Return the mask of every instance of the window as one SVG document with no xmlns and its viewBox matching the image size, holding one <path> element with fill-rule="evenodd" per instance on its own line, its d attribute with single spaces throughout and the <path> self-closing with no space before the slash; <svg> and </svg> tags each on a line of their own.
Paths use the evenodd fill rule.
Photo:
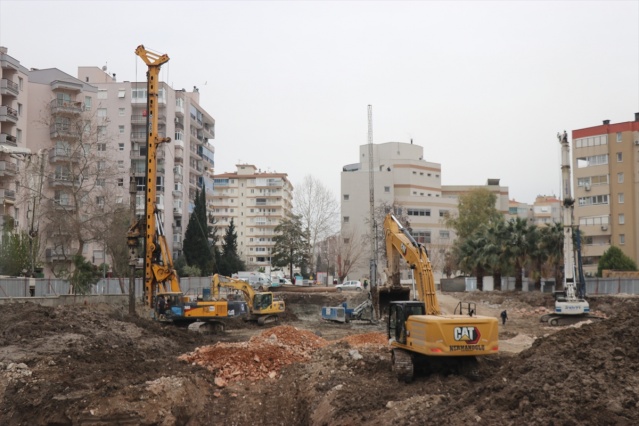
<svg viewBox="0 0 639 426">
<path fill-rule="evenodd" d="M 21 90 L 23 90 L 23 84 L 24 82 L 22 77 L 18 77 L 18 82 L 20 91 Z"/>
<path fill-rule="evenodd" d="M 104 170 L 106 168 L 106 164 L 105 161 L 99 161 L 97 164 L 97 169 L 100 170 Z"/>
<path fill-rule="evenodd" d="M 618 202 L 619 204 L 623 204 L 624 202 L 624 193 L 619 193 L 618 196 Z"/>
<path fill-rule="evenodd" d="M 118 98 L 125 98 L 126 90 L 124 89 L 119 89 L 118 94 Z"/>
<path fill-rule="evenodd" d="M 448 231 L 439 231 L 439 232 L 440 239 L 449 239 L 450 237 L 450 232 Z"/>
<path fill-rule="evenodd" d="M 407 211 L 408 216 L 429 216 L 432 214 L 431 213 L 430 209 L 424 209 L 408 208 Z"/>
<path fill-rule="evenodd" d="M 100 152 L 105 152 L 106 150 L 106 143 L 98 143 L 97 146 L 97 151 Z"/>
<path fill-rule="evenodd" d="M 117 182 L 118 186 L 119 187 L 123 187 L 124 185 L 124 179 L 122 178 L 118 178 Z"/>
<path fill-rule="evenodd" d="M 344 194 L 343 197 L 344 201 L 348 201 L 349 199 L 349 194 Z"/>
<path fill-rule="evenodd" d="M 16 132 L 16 139 L 17 143 L 20 143 L 22 140 L 22 131 L 21 129 L 17 129 Z"/>
<path fill-rule="evenodd" d="M 123 125 L 119 125 L 118 128 L 120 134 L 124 134 L 125 130 L 125 126 Z"/>
<path fill-rule="evenodd" d="M 343 219 L 344 223 L 349 223 L 349 218 L 350 220 L 349 216 L 344 216 Z"/>
<path fill-rule="evenodd" d="M 625 243 L 625 234 L 619 234 L 619 243 L 620 245 L 624 245 Z"/>
<path fill-rule="evenodd" d="M 17 110 L 18 116 L 22 116 L 23 107 L 21 103 L 18 103 L 17 105 L 18 109 Z"/>
<path fill-rule="evenodd" d="M 350 243 L 350 239 L 348 238 L 344 238 L 344 244 L 348 244 Z"/>
<path fill-rule="evenodd" d="M 609 198 L 607 194 L 605 195 L 601 195 L 585 197 L 580 197 L 579 200 L 579 206 L 609 204 Z"/>
<path fill-rule="evenodd" d="M 99 108 L 97 111 L 97 117 L 99 118 L 106 119 L 107 117 L 107 109 L 105 108 Z"/>
<path fill-rule="evenodd" d="M 96 200 L 96 205 L 97 203 L 98 207 L 103 208 L 105 203 L 105 197 L 103 196 L 97 196 L 95 200 Z"/>
<path fill-rule="evenodd" d="M 390 187 L 389 186 L 385 186 L 384 188 L 384 192 L 387 193 L 391 192 L 390 191 Z"/>
<path fill-rule="evenodd" d="M 124 151 L 124 143 L 119 143 L 118 145 L 119 151 Z"/>
<path fill-rule="evenodd" d="M 125 108 L 119 108 L 118 111 L 119 116 L 124 116 L 125 114 Z"/>
<path fill-rule="evenodd" d="M 617 158 L 617 162 L 622 162 L 623 160 L 623 153 L 619 152 L 616 154 Z"/>
<path fill-rule="evenodd" d="M 107 90 L 105 89 L 98 89 L 97 98 L 98 99 L 107 99 Z"/>
<path fill-rule="evenodd" d="M 621 224 L 625 224 L 625 218 L 624 214 L 619 214 L 618 217 L 618 223 Z"/>
<path fill-rule="evenodd" d="M 582 168 L 592 166 L 608 164 L 608 154 L 602 154 L 588 157 L 581 157 L 577 158 L 577 167 Z"/>
<path fill-rule="evenodd" d="M 429 245 L 431 242 L 431 232 L 429 231 L 416 231 L 412 234 L 416 241 L 420 243 L 424 244 L 428 243 Z"/>
<path fill-rule="evenodd" d="M 617 174 L 618 180 L 617 178 L 618 182 L 619 183 L 623 183 L 624 181 L 624 175 L 623 173 L 619 173 Z"/>
<path fill-rule="evenodd" d="M 622 134 L 621 132 L 617 132 L 616 135 L 616 141 L 618 142 L 622 142 Z"/>
<path fill-rule="evenodd" d="M 104 178 L 99 178 L 97 179 L 96 180 L 96 186 L 100 187 L 104 187 L 106 182 Z"/>
<path fill-rule="evenodd" d="M 448 210 L 439 210 L 439 217 L 447 217 L 448 213 Z"/>
<path fill-rule="evenodd" d="M 107 127 L 105 126 L 98 126 L 97 129 L 98 137 L 105 137 L 107 133 Z"/>
</svg>

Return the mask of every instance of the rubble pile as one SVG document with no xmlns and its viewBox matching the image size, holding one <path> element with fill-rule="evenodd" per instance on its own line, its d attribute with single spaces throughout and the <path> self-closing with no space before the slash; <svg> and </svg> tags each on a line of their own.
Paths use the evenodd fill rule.
<svg viewBox="0 0 639 426">
<path fill-rule="evenodd" d="M 327 341 L 311 332 L 306 330 L 301 330 L 291 326 L 277 326 L 252 337 L 248 342 L 234 343 L 218 343 L 208 346 L 198 347 L 193 352 L 182 355 L 177 359 L 196 365 L 200 365 L 215 374 L 215 381 L 218 386 L 223 387 L 229 383 L 244 380 L 256 381 L 261 379 L 277 377 L 282 367 L 295 362 L 310 360 L 312 353 L 317 349 L 327 345 Z"/>
</svg>

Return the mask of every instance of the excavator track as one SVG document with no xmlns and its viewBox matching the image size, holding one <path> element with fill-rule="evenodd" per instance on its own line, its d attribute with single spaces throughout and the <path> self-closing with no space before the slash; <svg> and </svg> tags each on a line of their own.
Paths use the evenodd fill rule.
<svg viewBox="0 0 639 426">
<path fill-rule="evenodd" d="M 270 324 L 275 323 L 279 321 L 279 318 L 275 315 L 265 315 L 263 316 L 258 316 L 257 321 L 258 325 L 262 326 L 266 324 Z"/>
<path fill-rule="evenodd" d="M 192 323 L 188 325 L 188 330 L 204 334 L 214 334 L 223 333 L 225 330 L 225 324 L 219 321 L 197 321 Z"/>
<path fill-rule="evenodd" d="M 602 317 L 587 315 L 578 315 L 574 316 L 566 315 L 559 315 L 547 314 L 541 317 L 540 321 L 548 323 L 548 325 L 553 326 L 565 326 L 575 324 L 580 322 L 589 321 L 600 321 L 606 318 Z"/>
<path fill-rule="evenodd" d="M 412 355 L 408 352 L 402 349 L 394 348 L 392 351 L 392 368 L 397 376 L 398 380 L 403 382 L 408 383 L 412 382 L 414 375 L 414 366 L 413 359 Z"/>
</svg>

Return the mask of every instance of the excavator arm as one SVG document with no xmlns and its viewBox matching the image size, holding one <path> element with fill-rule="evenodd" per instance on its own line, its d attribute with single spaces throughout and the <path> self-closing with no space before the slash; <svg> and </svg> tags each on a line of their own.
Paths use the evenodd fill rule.
<svg viewBox="0 0 639 426">
<path fill-rule="evenodd" d="M 215 274 L 212 279 L 211 288 L 211 294 L 214 299 L 218 299 L 220 296 L 220 288 L 224 287 L 234 289 L 242 292 L 251 312 L 254 310 L 253 301 L 256 293 L 250 285 L 250 284 L 242 280 L 238 280 L 217 274 Z"/>
<path fill-rule="evenodd" d="M 425 303 L 426 314 L 431 315 L 438 315 L 441 313 L 438 301 L 436 296 L 436 292 L 431 264 L 424 246 L 416 242 L 410 234 L 401 224 L 393 214 L 389 213 L 385 218 L 384 225 L 386 248 L 388 263 L 388 269 L 387 274 L 392 282 L 391 287 L 399 285 L 399 270 L 400 258 L 406 261 L 414 272 L 414 276 L 416 284 L 416 298 Z"/>
</svg>

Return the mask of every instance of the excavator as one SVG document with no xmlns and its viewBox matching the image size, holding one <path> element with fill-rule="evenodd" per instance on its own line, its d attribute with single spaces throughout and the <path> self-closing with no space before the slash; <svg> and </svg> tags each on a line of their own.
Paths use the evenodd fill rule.
<svg viewBox="0 0 639 426">
<path fill-rule="evenodd" d="M 153 309 L 154 318 L 159 321 L 177 324 L 187 324 L 189 329 L 204 332 L 222 332 L 225 327 L 224 319 L 247 314 L 248 308 L 245 302 L 230 305 L 225 301 L 203 301 L 193 300 L 182 292 L 164 232 L 163 223 L 156 201 L 157 161 L 157 151 L 159 144 L 171 142 L 169 137 L 159 137 L 158 130 L 159 107 L 158 103 L 159 87 L 159 73 L 161 65 L 169 61 L 167 54 L 161 55 L 149 51 L 141 44 L 134 52 L 148 65 L 147 80 L 147 154 L 145 208 L 145 215 L 130 227 L 127 233 L 127 244 L 129 248 L 130 264 L 137 264 L 138 242 L 144 235 L 144 299 L 145 305 Z"/>
<path fill-rule="evenodd" d="M 589 303 L 585 298 L 585 279 L 583 275 L 583 268 L 581 262 L 579 233 L 577 232 L 578 263 L 575 263 L 575 254 L 573 238 L 573 220 L 574 200 L 571 194 L 571 165 L 568 136 L 566 131 L 556 134 L 562 149 L 562 187 L 563 195 L 562 218 L 564 230 L 563 249 L 564 266 L 563 291 L 554 292 L 555 302 L 555 309 L 554 313 L 543 315 L 539 320 L 553 326 L 560 326 L 572 324 L 589 319 L 600 320 L 605 318 L 590 315 Z"/>
<path fill-rule="evenodd" d="M 425 247 L 416 241 L 409 232 L 391 212 L 386 217 L 384 223 L 388 276 L 399 276 L 400 259 L 404 260 L 413 271 L 415 279 L 414 300 L 390 302 L 388 311 L 387 332 L 392 351 L 392 367 L 399 380 L 408 383 L 414 379 L 417 370 L 456 372 L 472 372 L 477 361 L 476 357 L 498 353 L 498 318 L 477 315 L 475 303 L 469 302 L 459 302 L 453 314 L 442 314 L 438 301 L 431 264 Z"/>
<path fill-rule="evenodd" d="M 249 316 L 244 318 L 250 320 L 257 321 L 258 325 L 262 325 L 278 321 L 278 315 L 285 311 L 285 302 L 274 297 L 273 292 L 256 292 L 250 284 L 246 281 L 215 274 L 212 279 L 211 284 L 211 294 L 214 300 L 221 298 L 220 291 L 221 288 L 236 290 L 241 292 L 248 306 Z"/>
</svg>

